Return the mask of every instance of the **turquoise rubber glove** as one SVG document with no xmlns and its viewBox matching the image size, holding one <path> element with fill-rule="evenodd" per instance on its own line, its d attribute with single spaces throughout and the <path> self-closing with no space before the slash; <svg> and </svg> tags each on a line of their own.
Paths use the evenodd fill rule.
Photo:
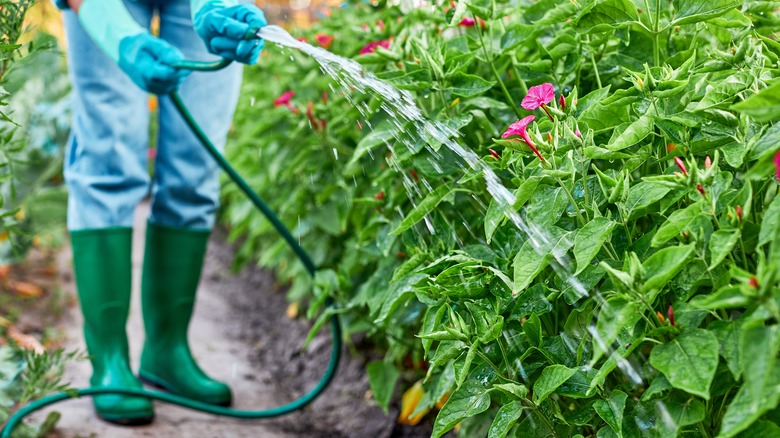
<svg viewBox="0 0 780 438">
<path fill-rule="evenodd" d="M 197 10 L 193 4 L 194 15 L 193 20 L 196 32 L 204 41 L 209 52 L 224 58 L 247 64 L 252 64 L 256 63 L 264 46 L 263 40 L 253 37 L 252 33 L 261 27 L 266 26 L 267 22 L 262 11 L 253 5 L 242 5 L 227 7 L 223 1 L 210 1 L 204 2 L 195 0 L 202 5 Z"/>
<path fill-rule="evenodd" d="M 161 39 L 155 37 L 137 23 L 126 8 L 122 0 L 84 0 L 79 10 L 78 16 L 83 28 L 97 45 L 143 90 L 157 94 L 167 93 L 174 90 L 191 71 L 172 68 L 171 63 L 184 59 L 182 54 L 174 47 Z"/>
<path fill-rule="evenodd" d="M 176 62 L 183 60 L 182 54 L 175 48 L 161 39 L 155 37 L 148 33 L 142 33 L 135 36 L 125 38 L 120 41 L 119 48 L 119 66 L 140 88 L 155 94 L 165 94 L 175 91 L 190 71 L 171 67 Z"/>
</svg>

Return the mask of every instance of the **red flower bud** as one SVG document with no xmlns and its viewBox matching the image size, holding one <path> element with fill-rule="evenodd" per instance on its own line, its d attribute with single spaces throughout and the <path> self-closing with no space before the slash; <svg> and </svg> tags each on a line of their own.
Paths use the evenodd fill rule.
<svg viewBox="0 0 780 438">
<path fill-rule="evenodd" d="M 559 103 L 558 101 L 561 110 L 564 111 L 565 111 L 566 107 L 566 102 L 564 96 L 561 94 L 559 97 Z"/>
<path fill-rule="evenodd" d="M 374 197 L 376 200 L 380 201 L 384 200 L 385 196 L 385 192 L 384 191 L 380 191 L 380 192 L 375 194 Z"/>
<path fill-rule="evenodd" d="M 742 222 L 743 214 L 743 210 L 741 206 L 742 205 L 737 205 L 736 210 L 736 214 L 739 221 Z"/>
<path fill-rule="evenodd" d="M 757 289 L 759 288 L 759 284 L 757 279 L 755 276 L 751 276 L 748 282 L 749 286 L 750 286 L 755 289 Z"/>
<path fill-rule="evenodd" d="M 493 149 L 489 149 L 490 154 L 496 159 L 499 160 L 501 159 L 500 155 L 494 150 Z"/>
<path fill-rule="evenodd" d="M 415 181 L 419 181 L 419 177 L 417 173 L 414 169 L 411 169 L 410 172 L 410 174 Z"/>
<path fill-rule="evenodd" d="M 674 159 L 675 163 L 680 170 L 681 170 L 683 175 L 687 176 L 688 172 L 686 167 L 683 161 L 680 157 L 674 157 Z"/>
<path fill-rule="evenodd" d="M 705 161 L 705 169 L 708 170 L 712 167 L 712 162 L 710 157 L 708 156 L 706 156 Z"/>
<path fill-rule="evenodd" d="M 706 196 L 706 193 L 701 183 L 698 183 L 697 185 L 697 189 L 701 194 L 702 196 Z"/>
<path fill-rule="evenodd" d="M 668 306 L 667 313 L 668 319 L 669 321 L 672 326 L 675 326 L 674 311 L 673 306 L 671 305 Z"/>
<path fill-rule="evenodd" d="M 401 258 L 405 258 L 406 256 L 406 254 L 402 252 L 398 252 L 396 255 L 396 257 Z"/>
</svg>

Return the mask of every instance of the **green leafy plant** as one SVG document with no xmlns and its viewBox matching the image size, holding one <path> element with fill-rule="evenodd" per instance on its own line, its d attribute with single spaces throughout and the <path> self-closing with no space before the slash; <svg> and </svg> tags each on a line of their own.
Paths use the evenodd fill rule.
<svg viewBox="0 0 780 438">
<path fill-rule="evenodd" d="M 455 153 L 408 125 L 400 127 L 381 110 L 383 96 L 357 95 L 338 88 L 306 57 L 270 46 L 259 67 L 248 70 L 228 157 L 294 230 L 321 270 L 313 283 L 291 253 L 234 187 L 224 187 L 223 219 L 240 242 L 237 264 L 253 261 L 276 270 L 282 280 L 291 282 L 290 299 L 307 302 L 317 330 L 331 311 L 341 312 L 348 335 L 363 333 L 387 351 L 383 364 L 373 363 L 367 368 L 377 401 L 386 409 L 395 383 L 423 378 L 423 395 L 411 416 L 425 411 L 450 394 L 435 419 L 433 436 L 438 437 L 459 425 L 460 436 L 625 436 L 772 436 L 780 433 L 780 361 L 780 199 L 776 165 L 780 135 L 776 101 L 780 47 L 774 36 L 780 26 L 774 1 L 551 0 L 510 2 L 461 0 L 458 4 L 408 10 L 398 6 L 353 4 L 301 34 L 343 56 L 354 58 L 379 77 L 412 94 L 427 117 L 460 131 L 458 142 L 476 151 L 512 194 L 512 205 L 490 195 L 482 175 L 464 164 Z M 339 309 L 321 311 L 326 297 L 335 297 Z M 407 148 L 397 135 L 413 139 Z"/>
</svg>

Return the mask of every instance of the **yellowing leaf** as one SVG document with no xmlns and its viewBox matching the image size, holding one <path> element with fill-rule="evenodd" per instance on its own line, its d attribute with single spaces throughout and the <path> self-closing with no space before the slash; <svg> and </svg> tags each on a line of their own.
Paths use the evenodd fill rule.
<svg viewBox="0 0 780 438">
<path fill-rule="evenodd" d="M 410 417 L 415 411 L 424 394 L 422 385 L 422 381 L 418 381 L 414 385 L 404 392 L 402 398 L 401 411 L 398 420 L 398 424 L 411 425 L 417 425 L 428 412 L 430 409 L 424 409 L 414 416 Z"/>
</svg>

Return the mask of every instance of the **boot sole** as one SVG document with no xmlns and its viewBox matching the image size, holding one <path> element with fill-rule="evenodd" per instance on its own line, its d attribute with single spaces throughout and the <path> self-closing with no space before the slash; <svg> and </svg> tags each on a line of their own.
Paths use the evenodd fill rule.
<svg viewBox="0 0 780 438">
<path fill-rule="evenodd" d="M 102 420 L 109 423 L 122 426 L 128 426 L 132 427 L 137 426 L 143 426 L 151 424 L 154 420 L 154 415 L 147 415 L 136 417 L 113 417 L 104 415 L 96 411 L 96 415 Z"/>
<path fill-rule="evenodd" d="M 172 394 L 177 395 L 184 396 L 180 394 L 176 391 L 172 389 L 172 387 L 166 384 L 154 377 L 150 377 L 150 376 L 139 373 L 138 376 L 140 381 L 145 384 L 164 391 Z M 200 400 L 193 399 L 193 400 L 202 402 L 204 403 L 221 407 L 228 407 L 232 406 L 232 400 L 225 401 L 221 402 L 212 402 Z"/>
</svg>

